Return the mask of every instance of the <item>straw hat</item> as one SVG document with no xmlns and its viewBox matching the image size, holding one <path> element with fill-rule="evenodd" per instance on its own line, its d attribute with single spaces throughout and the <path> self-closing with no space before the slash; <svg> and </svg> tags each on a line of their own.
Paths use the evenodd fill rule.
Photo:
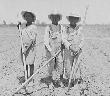
<svg viewBox="0 0 110 96">
<path fill-rule="evenodd" d="M 55 11 L 51 12 L 52 13 L 48 15 L 48 18 L 52 21 L 54 20 L 52 19 L 57 19 L 59 22 L 62 18 L 62 16 L 58 11 L 54 10 Z"/>
<path fill-rule="evenodd" d="M 30 20 L 32 20 L 33 23 L 36 19 L 36 15 L 34 13 L 26 11 L 22 11 L 21 14 L 23 19 L 27 21 Z"/>
</svg>

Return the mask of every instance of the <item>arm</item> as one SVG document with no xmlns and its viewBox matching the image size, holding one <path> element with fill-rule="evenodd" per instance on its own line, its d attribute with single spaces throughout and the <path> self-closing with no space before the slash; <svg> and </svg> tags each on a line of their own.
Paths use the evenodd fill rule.
<svg viewBox="0 0 110 96">
<path fill-rule="evenodd" d="M 83 33 L 81 33 L 82 28 L 76 31 L 78 32 L 75 34 L 74 40 L 71 46 L 70 45 L 70 50 L 74 51 L 78 51 L 79 49 L 83 47 L 84 43 L 84 38 Z"/>
<path fill-rule="evenodd" d="M 70 45 L 72 44 L 70 43 L 64 38 L 62 38 L 62 41 L 66 48 L 69 50 Z"/>
<path fill-rule="evenodd" d="M 67 41 L 67 36 L 66 31 L 67 31 L 65 27 L 62 27 L 62 32 L 61 30 L 62 38 L 62 42 L 69 51 L 69 46 L 72 44 Z"/>
</svg>

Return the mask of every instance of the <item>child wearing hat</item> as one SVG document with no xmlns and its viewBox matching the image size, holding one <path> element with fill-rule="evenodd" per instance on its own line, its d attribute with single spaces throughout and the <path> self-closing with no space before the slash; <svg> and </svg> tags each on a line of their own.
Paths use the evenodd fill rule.
<svg viewBox="0 0 110 96">
<path fill-rule="evenodd" d="M 65 82 L 68 82 L 69 80 L 72 66 L 74 66 L 73 64 L 75 57 L 76 59 L 77 54 L 74 54 L 81 50 L 82 46 L 83 48 L 84 37 L 83 39 L 83 34 L 81 33 L 82 27 L 77 24 L 81 21 L 81 17 L 77 15 L 77 16 L 74 14 L 69 14 L 71 15 L 67 16 L 67 20 L 68 20 L 70 24 L 64 28 L 64 29 L 62 33 L 62 41 L 65 47 L 64 52 L 65 53 L 64 57 L 64 61 L 65 71 L 66 79 L 63 81 L 65 81 L 64 84 L 66 86 L 68 86 L 68 83 L 65 84 Z M 71 77 L 74 78 L 76 77 Z"/>
<path fill-rule="evenodd" d="M 20 51 L 24 52 L 20 54 L 22 55 L 23 53 L 25 56 L 26 65 L 27 75 L 28 73 L 27 78 L 29 78 L 32 74 L 33 76 L 34 70 L 34 66 L 35 52 L 36 37 L 37 35 L 37 29 L 34 23 L 36 19 L 36 15 L 35 17 L 34 13 L 26 11 L 22 11 L 21 13 L 22 17 L 26 22 L 26 27 L 21 30 L 22 32 L 23 46 L 22 50 Z M 22 57 L 21 59 L 23 59 Z"/>
<path fill-rule="evenodd" d="M 60 51 L 61 45 L 61 25 L 57 23 L 62 19 L 62 18 L 61 14 L 56 13 L 54 14 L 55 13 L 48 15 L 48 18 L 51 20 L 52 24 L 50 24 L 50 25 L 46 27 L 44 38 L 44 42 L 46 51 L 46 54 L 47 60 L 51 58 L 53 56 L 58 52 L 59 49 Z M 59 87 L 60 87 L 60 77 L 63 73 L 62 74 L 63 70 L 63 63 L 61 53 L 54 59 L 55 60 L 50 61 L 48 68 L 48 73 L 49 75 L 45 78 L 41 79 L 44 80 L 42 79 L 48 80 L 52 80 L 52 81 L 54 85 L 54 86 Z M 59 75 L 59 76 L 57 79 L 56 77 L 54 81 L 53 78 L 53 71 L 57 71 Z"/>
</svg>

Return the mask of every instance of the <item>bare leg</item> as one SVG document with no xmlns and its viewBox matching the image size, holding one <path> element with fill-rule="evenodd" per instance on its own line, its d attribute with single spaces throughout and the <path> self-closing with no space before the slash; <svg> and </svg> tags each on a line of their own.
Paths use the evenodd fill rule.
<svg viewBox="0 0 110 96">
<path fill-rule="evenodd" d="M 30 75 L 31 77 L 34 73 L 34 64 L 30 65 Z"/>
<path fill-rule="evenodd" d="M 28 65 L 28 79 L 30 76 L 30 65 Z"/>
<path fill-rule="evenodd" d="M 26 65 L 27 77 L 28 79 L 28 65 Z"/>
</svg>

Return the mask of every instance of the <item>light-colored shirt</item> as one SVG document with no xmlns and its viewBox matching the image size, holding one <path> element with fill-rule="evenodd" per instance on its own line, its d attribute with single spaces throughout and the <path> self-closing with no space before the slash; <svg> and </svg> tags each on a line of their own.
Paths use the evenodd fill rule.
<svg viewBox="0 0 110 96">
<path fill-rule="evenodd" d="M 53 38 L 57 38 L 60 37 L 60 32 L 59 32 L 61 29 L 61 25 L 55 25 L 51 24 L 51 25 L 46 27 L 45 32 L 44 39 L 44 43 L 48 50 L 51 51 L 52 51 L 50 44 L 50 40 Z"/>
<path fill-rule="evenodd" d="M 84 44 L 84 37 L 82 33 L 81 34 L 82 27 L 80 26 L 79 28 L 74 30 L 73 28 L 69 27 L 63 27 L 62 36 L 62 41 L 66 48 L 69 49 L 69 46 L 72 45 L 76 48 L 74 49 L 81 48 L 82 48 Z"/>
<path fill-rule="evenodd" d="M 37 27 L 36 26 L 32 24 L 32 25 L 29 26 L 23 29 L 22 30 L 22 34 L 23 44 L 24 46 L 28 46 L 33 40 L 35 40 L 37 33 Z"/>
</svg>

